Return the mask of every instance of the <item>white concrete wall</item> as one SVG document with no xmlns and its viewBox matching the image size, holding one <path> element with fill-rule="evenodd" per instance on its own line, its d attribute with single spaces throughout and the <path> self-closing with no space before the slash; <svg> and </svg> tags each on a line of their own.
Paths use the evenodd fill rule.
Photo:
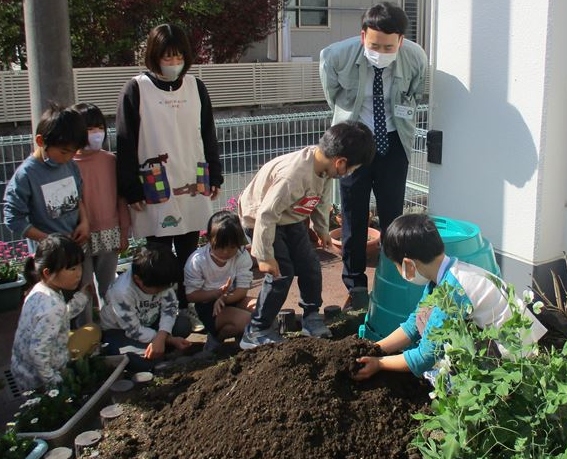
<svg viewBox="0 0 567 459">
<path fill-rule="evenodd" d="M 566 246 L 566 216 L 565 203 L 567 195 L 566 165 L 567 115 L 566 81 L 567 55 L 564 51 L 566 40 L 567 1 L 562 0 L 536 1 L 530 0 L 437 0 L 437 7 L 433 18 L 432 59 L 431 128 L 444 131 L 443 165 L 430 165 L 430 209 L 432 213 L 471 221 L 479 225 L 482 231 L 504 258 L 531 267 L 557 260 Z M 530 283 L 531 270 L 526 267 L 525 274 L 508 272 L 504 262 L 503 275 L 520 288 Z"/>
</svg>

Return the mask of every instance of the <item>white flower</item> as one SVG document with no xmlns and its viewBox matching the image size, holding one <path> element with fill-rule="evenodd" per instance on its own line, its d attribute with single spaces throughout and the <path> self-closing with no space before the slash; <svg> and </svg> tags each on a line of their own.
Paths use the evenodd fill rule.
<svg viewBox="0 0 567 459">
<path fill-rule="evenodd" d="M 66 399 L 65 402 L 68 403 L 72 403 L 73 401 L 74 400 L 70 397 Z"/>
<path fill-rule="evenodd" d="M 20 405 L 20 408 L 29 407 L 27 406 L 32 406 L 40 402 L 41 398 L 37 397 L 35 398 L 26 400 L 24 403 L 25 404 Z"/>
<path fill-rule="evenodd" d="M 17 450 L 17 446 L 13 446 L 11 447 L 10 447 L 9 451 L 11 452 L 15 452 Z"/>
<path fill-rule="evenodd" d="M 524 302 L 529 304 L 529 303 L 533 302 L 534 298 L 534 294 L 532 290 L 528 289 L 527 289 L 523 291 L 523 298 Z"/>
<path fill-rule="evenodd" d="M 59 390 L 55 389 L 53 389 L 49 391 L 48 394 L 49 397 L 54 398 L 58 396 L 59 394 Z"/>
<path fill-rule="evenodd" d="M 428 394 L 430 398 L 431 399 L 435 399 L 437 396 L 436 392 L 434 391 L 430 392 L 428 393 L 430 394 Z"/>
<path fill-rule="evenodd" d="M 15 412 L 13 416 L 16 418 L 20 416 L 22 414 L 19 412 Z"/>
<path fill-rule="evenodd" d="M 39 419 L 37 418 L 33 418 L 30 422 L 30 424 L 35 424 L 37 423 Z"/>
<path fill-rule="evenodd" d="M 24 391 L 22 395 L 26 397 L 28 397 L 34 394 L 34 391 Z"/>
<path fill-rule="evenodd" d="M 442 369 L 444 374 L 448 373 L 451 368 L 451 361 L 449 356 L 447 355 L 446 355 L 438 362 L 437 366 L 439 369 L 441 373 Z"/>
<path fill-rule="evenodd" d="M 540 314 L 544 305 L 543 305 L 542 301 L 537 301 L 533 306 L 533 312 L 536 314 Z"/>
</svg>

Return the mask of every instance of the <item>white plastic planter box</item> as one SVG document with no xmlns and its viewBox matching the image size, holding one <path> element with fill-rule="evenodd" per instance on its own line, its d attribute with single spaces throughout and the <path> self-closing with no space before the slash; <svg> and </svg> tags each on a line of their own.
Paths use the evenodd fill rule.
<svg viewBox="0 0 567 459">
<path fill-rule="evenodd" d="M 74 439 L 77 435 L 85 430 L 89 430 L 89 426 L 93 421 L 103 407 L 108 404 L 109 392 L 110 387 L 116 380 L 120 378 L 128 362 L 128 357 L 125 355 L 109 356 L 105 357 L 105 363 L 114 368 L 113 372 L 91 398 L 81 407 L 79 411 L 60 428 L 54 431 L 44 432 L 20 432 L 17 436 L 39 438 L 45 440 L 51 448 L 63 446 L 74 445 Z"/>
</svg>

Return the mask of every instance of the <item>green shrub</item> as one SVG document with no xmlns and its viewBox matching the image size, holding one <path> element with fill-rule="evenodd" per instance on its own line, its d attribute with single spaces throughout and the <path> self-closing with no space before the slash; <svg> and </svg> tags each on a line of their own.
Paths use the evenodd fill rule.
<svg viewBox="0 0 567 459">
<path fill-rule="evenodd" d="M 549 350 L 538 349 L 537 344 L 526 346 L 522 345 L 521 334 L 529 328 L 531 322 L 520 313 L 523 303 L 519 304 L 510 285 L 505 289 L 509 304 L 513 312 L 512 317 L 498 329 L 494 327 L 479 329 L 471 320 L 467 320 L 467 311 L 462 311 L 453 299 L 454 287 L 438 286 L 428 300 L 429 306 L 438 305 L 451 316 L 442 327 L 430 335 L 431 339 L 444 345 L 444 356 L 438 364 L 439 373 L 436 378 L 430 414 L 422 413 L 414 415 L 421 423 L 413 444 L 426 459 L 451 458 L 468 459 L 491 458 L 567 458 L 567 345 L 561 350 L 553 348 Z M 505 348 L 505 357 L 493 352 L 496 343 Z M 542 306 L 539 301 L 534 307 L 534 313 Z M 531 301 L 533 295 L 524 300 Z"/>
</svg>

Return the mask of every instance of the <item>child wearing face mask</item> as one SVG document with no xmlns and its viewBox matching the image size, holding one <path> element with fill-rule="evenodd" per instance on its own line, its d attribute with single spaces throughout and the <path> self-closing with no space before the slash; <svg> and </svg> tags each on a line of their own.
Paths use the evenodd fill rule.
<svg viewBox="0 0 567 459">
<path fill-rule="evenodd" d="M 89 224 L 83 201 L 83 185 L 78 167 L 72 160 L 78 149 L 83 148 L 87 142 L 87 129 L 81 116 L 72 108 L 65 108 L 53 103 L 42 115 L 36 127 L 35 143 L 37 147 L 33 152 L 17 169 L 7 185 L 4 197 L 4 222 L 15 235 L 27 238 L 30 253 L 34 252 L 38 242 L 46 238 L 48 234 L 58 232 L 71 236 L 78 244 L 84 244 L 89 238 Z"/>
<path fill-rule="evenodd" d="M 148 242 L 174 246 L 179 264 L 178 297 L 181 309 L 186 309 L 196 332 L 203 329 L 192 305 L 187 303 L 183 281 L 183 268 L 191 253 L 197 248 L 200 231 L 205 229 L 208 221 L 213 212 L 212 201 L 217 198 L 223 180 L 211 102 L 206 88 L 201 80 L 187 73 L 193 62 L 193 54 L 187 36 L 182 28 L 173 24 L 161 24 L 150 31 L 147 41 L 145 63 L 148 71 L 136 76 L 126 83 L 119 96 L 116 121 L 117 137 L 117 180 L 119 194 L 128 201 L 131 216 L 133 236 L 146 238 Z"/>
<path fill-rule="evenodd" d="M 277 157 L 264 164 L 239 197 L 239 216 L 247 234 L 252 240 L 251 254 L 258 260 L 258 269 L 266 275 L 254 311 L 240 343 L 241 349 L 250 349 L 258 346 L 282 341 L 282 337 L 272 326 L 285 301 L 293 280 L 297 275 L 301 298 L 299 305 L 303 308 L 302 334 L 316 338 L 331 337 L 331 333 L 318 311 L 322 305 L 322 275 L 320 261 L 312 245 L 305 222 L 310 216 L 321 246 L 326 249 L 331 247 L 331 238 L 329 234 L 329 217 L 330 197 L 333 179 L 348 176 L 358 168 L 370 164 L 374 156 L 375 147 L 372 132 L 362 122 L 346 121 L 333 126 L 324 133 L 318 144 Z"/>
<path fill-rule="evenodd" d="M 110 284 L 115 278 L 119 252 L 127 249 L 130 223 L 130 219 L 125 199 L 118 196 L 116 181 L 116 159 L 114 154 L 104 150 L 103 146 L 106 139 L 106 120 L 98 107 L 89 103 L 79 103 L 72 107 L 82 116 L 87 127 L 88 135 L 88 142 L 86 146 L 78 151 L 74 159 L 79 168 L 83 181 L 83 198 L 90 225 L 90 237 L 85 248 L 85 261 L 83 265 L 83 283 L 92 283 L 93 273 L 97 282 L 99 298 L 103 298 Z M 92 321 L 87 312 L 85 319 L 88 322 Z"/>
<path fill-rule="evenodd" d="M 393 371 L 411 372 L 419 376 L 432 370 L 437 360 L 442 358 L 442 353 L 435 342 L 429 341 L 428 336 L 431 330 L 442 326 L 447 316 L 443 310 L 437 307 L 420 307 L 421 302 L 440 285 L 445 284 L 455 287 L 454 294 L 456 300 L 468 314 L 468 318 L 481 328 L 501 325 L 512 315 L 505 292 L 490 278 L 494 276 L 480 268 L 447 256 L 442 239 L 433 220 L 424 214 L 407 214 L 397 218 L 390 224 L 382 241 L 383 253 L 394 263 L 400 274 L 405 280 L 424 287 L 424 292 L 415 312 L 391 334 L 376 343 L 387 356 L 383 357 L 373 357 L 365 356 L 356 360 L 363 365 L 354 379 L 359 380 L 367 379 L 377 372 L 386 370 Z M 548 331 L 527 308 L 521 312 L 533 322 L 529 335 L 523 337 L 525 344 L 536 342 Z M 401 354 L 396 353 L 403 350 Z"/>
</svg>

